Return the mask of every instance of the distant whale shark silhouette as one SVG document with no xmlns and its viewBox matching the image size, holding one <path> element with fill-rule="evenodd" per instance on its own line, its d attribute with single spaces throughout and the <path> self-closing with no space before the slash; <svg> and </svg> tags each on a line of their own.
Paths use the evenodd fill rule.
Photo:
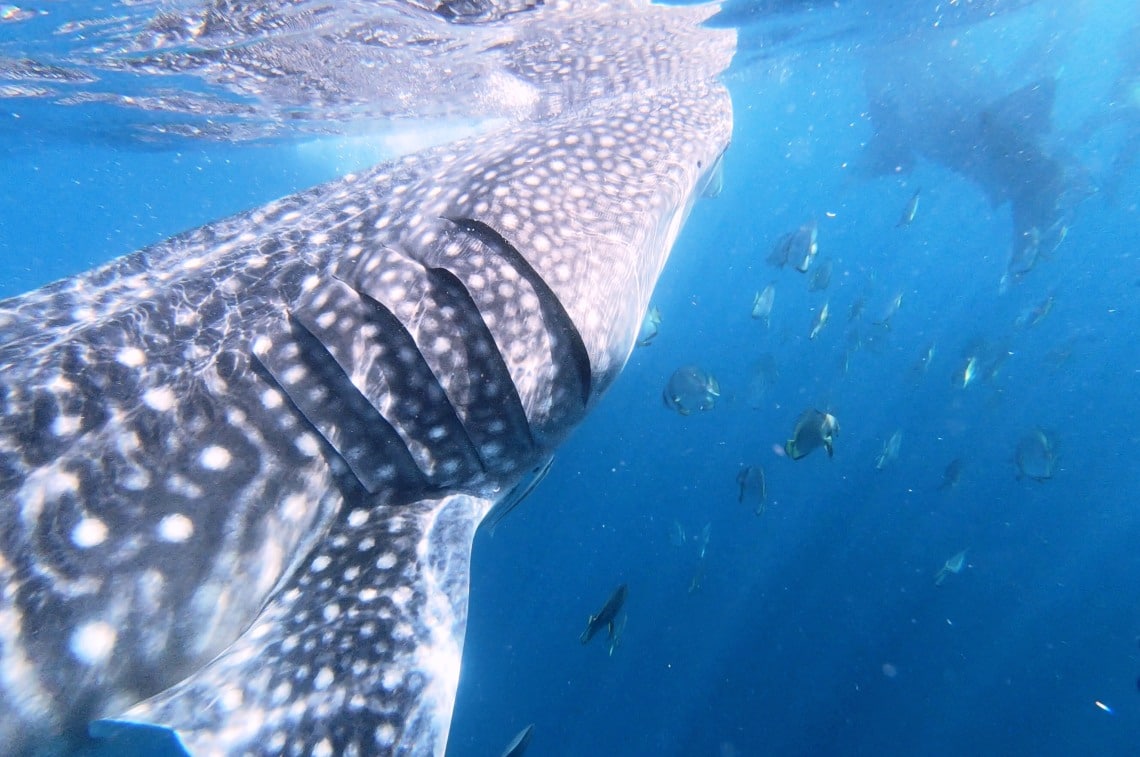
<svg viewBox="0 0 1140 757">
<path fill-rule="evenodd" d="M 940 165 L 979 185 L 994 208 L 1009 203 L 1013 227 L 1005 281 L 1020 279 L 1063 241 L 1074 209 L 1092 190 L 1077 165 L 1046 145 L 1051 129 L 1056 81 L 1044 76 L 994 98 L 992 91 L 1002 83 L 963 71 L 961 65 L 944 46 L 920 42 L 903 43 L 883 48 L 868 61 L 864 78 L 874 133 L 865 150 L 864 167 L 873 174 L 910 173 L 919 157 Z"/>
<path fill-rule="evenodd" d="M 732 60 L 735 33 L 699 27 L 716 7 L 668 8 L 626 0 L 607 4 L 554 2 L 516 16 L 534 20 L 495 48 L 543 99 L 546 107 L 487 134 L 420 152 L 177 236 L 77 277 L 0 303 L 0 739 L 8 753 L 140 745 L 192 753 L 441 754 L 446 747 L 467 614 L 470 553 L 474 531 L 488 511 L 520 490 L 611 384 L 632 350 L 651 291 L 692 204 L 714 176 L 732 133 L 731 100 L 717 76 Z"/>
</svg>

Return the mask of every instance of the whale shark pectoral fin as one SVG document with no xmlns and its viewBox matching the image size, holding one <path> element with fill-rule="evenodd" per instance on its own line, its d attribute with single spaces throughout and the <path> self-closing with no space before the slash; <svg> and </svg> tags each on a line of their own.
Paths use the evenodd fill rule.
<svg viewBox="0 0 1140 757">
<path fill-rule="evenodd" d="M 286 734 L 305 754 L 346 750 L 338 734 L 368 734 L 368 743 L 355 743 L 360 753 L 389 754 L 401 744 L 417 744 L 417 754 L 443 753 L 456 691 L 467 610 L 471 550 L 475 528 L 493 503 L 486 499 L 458 494 L 400 504 L 362 502 L 340 515 L 328 533 L 273 595 L 251 627 L 216 659 L 197 673 L 112 720 L 145 729 L 150 723 L 157 734 L 169 728 L 192 754 L 240 753 L 248 749 L 273 753 L 284 749 Z"/>
<path fill-rule="evenodd" d="M 592 372 L 589 354 L 581 334 L 562 302 L 542 277 L 512 243 L 499 232 L 488 224 L 475 218 L 446 218 L 459 229 L 473 237 L 502 258 L 528 282 L 537 296 L 550 333 L 557 341 L 554 347 L 557 360 L 571 366 L 578 385 L 578 391 L 583 407 L 587 406 L 592 390 Z"/>
<path fill-rule="evenodd" d="M 91 722 L 88 731 L 93 743 L 84 745 L 83 757 L 191 757 L 189 753 L 176 732 L 163 726 L 133 722 L 126 720 L 103 719 Z"/>
</svg>

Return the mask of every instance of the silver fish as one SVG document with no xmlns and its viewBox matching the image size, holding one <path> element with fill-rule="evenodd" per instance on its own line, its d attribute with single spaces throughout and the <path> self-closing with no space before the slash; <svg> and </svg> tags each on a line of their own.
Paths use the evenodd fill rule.
<svg viewBox="0 0 1140 757">
<path fill-rule="evenodd" d="M 697 27 L 716 7 L 666 8 L 638 0 L 618 0 L 603 8 L 587 1 L 541 5 L 511 18 L 527 22 L 494 44 L 540 101 L 524 118 L 471 138 L 420 152 L 177 236 L 88 273 L 0 303 L 0 740 L 9 754 L 93 739 L 106 750 L 135 743 L 152 723 L 192 753 L 442 754 L 446 746 L 466 622 L 471 542 L 481 519 L 548 457 L 618 375 L 633 347 L 648 297 L 688 212 L 716 170 L 732 133 L 731 102 L 717 76 L 732 59 L 735 32 Z"/>
<path fill-rule="evenodd" d="M 784 450 L 787 456 L 794 460 L 799 460 L 818 448 L 823 447 L 830 458 L 833 454 L 834 439 L 839 433 L 839 424 L 834 415 L 809 408 L 801 414 L 793 431 L 792 438 L 785 443 Z"/>
<path fill-rule="evenodd" d="M 766 327 L 770 327 L 770 320 L 771 314 L 774 304 L 776 290 L 774 283 L 770 283 L 763 290 L 756 293 L 753 304 L 751 314 L 751 318 L 759 320 L 763 320 Z"/>
<path fill-rule="evenodd" d="M 896 226 L 900 228 L 908 227 L 914 220 L 918 209 L 921 192 L 921 188 L 917 188 L 907 203 Z"/>
</svg>

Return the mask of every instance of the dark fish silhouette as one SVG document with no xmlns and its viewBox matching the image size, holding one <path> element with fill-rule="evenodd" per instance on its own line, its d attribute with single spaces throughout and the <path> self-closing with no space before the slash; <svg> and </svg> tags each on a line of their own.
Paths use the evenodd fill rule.
<svg viewBox="0 0 1140 757">
<path fill-rule="evenodd" d="M 597 633 L 603 628 L 607 629 L 611 654 L 619 639 L 619 633 L 617 622 L 627 596 L 627 584 L 621 584 L 614 591 L 598 613 L 590 616 L 585 629 L 580 636 L 580 641 L 583 645 L 588 644 Z"/>
</svg>

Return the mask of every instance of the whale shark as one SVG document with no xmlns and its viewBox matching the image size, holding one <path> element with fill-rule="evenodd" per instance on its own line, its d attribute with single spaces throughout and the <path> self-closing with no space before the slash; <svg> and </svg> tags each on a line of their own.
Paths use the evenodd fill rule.
<svg viewBox="0 0 1140 757">
<path fill-rule="evenodd" d="M 468 24 L 496 22 L 494 50 L 533 102 L 524 115 L 465 138 L 422 150 L 173 237 L 87 272 L 0 303 L 0 742 L 8 754 L 120 753 L 128 748 L 176 754 L 442 754 L 446 748 L 462 653 L 474 532 L 488 512 L 518 497 L 616 378 L 632 350 L 655 283 L 697 197 L 715 184 L 732 131 L 732 103 L 720 77 L 734 54 L 735 32 L 702 26 L 717 6 L 664 7 L 637 0 L 491 4 L 519 11 L 461 19 Z M 438 23 L 453 24 L 460 3 L 448 3 Z"/>
</svg>

